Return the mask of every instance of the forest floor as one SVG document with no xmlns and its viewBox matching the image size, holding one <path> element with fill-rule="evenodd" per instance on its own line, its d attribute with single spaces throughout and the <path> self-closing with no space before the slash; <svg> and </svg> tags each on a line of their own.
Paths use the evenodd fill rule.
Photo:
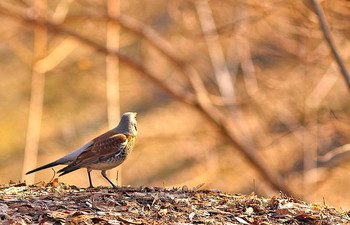
<svg viewBox="0 0 350 225">
<path fill-rule="evenodd" d="M 186 186 L 178 188 L 144 187 L 135 188 L 131 187 L 109 188 L 105 187 L 87 188 L 79 188 L 61 183 L 56 180 L 51 183 L 41 183 L 28 186 L 24 183 L 13 183 L 0 186 L 0 224 L 38 224 L 42 225 L 51 224 L 77 224 L 81 225 L 88 224 L 210 224 L 324 224 L 350 224 L 350 212 L 340 212 L 334 208 L 319 204 L 308 204 L 300 200 L 289 197 L 282 194 L 268 198 L 262 198 L 255 195 L 244 195 L 223 193 L 217 190 L 199 190 L 201 185 L 191 189 Z"/>
</svg>

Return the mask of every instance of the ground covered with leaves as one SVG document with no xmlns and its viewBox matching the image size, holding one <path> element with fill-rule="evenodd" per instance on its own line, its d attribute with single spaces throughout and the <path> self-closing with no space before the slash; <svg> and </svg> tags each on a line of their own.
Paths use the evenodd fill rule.
<svg viewBox="0 0 350 225">
<path fill-rule="evenodd" d="M 269 198 L 260 198 L 253 194 L 249 195 L 240 195 L 223 193 L 217 190 L 198 190 L 200 186 L 190 189 L 186 186 L 179 188 L 141 187 L 137 188 L 127 187 L 121 187 L 116 189 L 104 187 L 90 188 L 78 188 L 55 181 L 49 184 L 41 183 L 29 186 L 24 183 L 9 184 L 0 186 L 0 224 L 77 224 L 81 225 L 88 224 L 345 224 L 350 223 L 349 212 L 340 212 L 333 208 L 318 204 L 308 204 L 302 201 L 282 195 Z"/>
</svg>

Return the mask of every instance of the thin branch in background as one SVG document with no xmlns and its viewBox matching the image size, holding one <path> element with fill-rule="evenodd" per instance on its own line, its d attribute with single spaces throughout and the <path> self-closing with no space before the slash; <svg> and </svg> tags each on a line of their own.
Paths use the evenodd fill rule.
<svg viewBox="0 0 350 225">
<path fill-rule="evenodd" d="M 211 64 L 214 72 L 214 76 L 216 80 L 220 95 L 224 98 L 231 99 L 236 102 L 236 92 L 234 87 L 235 81 L 234 77 L 230 72 L 228 67 L 223 49 L 220 42 L 220 37 L 216 31 L 216 25 L 213 17 L 213 13 L 209 4 L 207 0 L 200 0 L 195 4 L 204 39 L 207 47 Z M 244 122 L 244 117 L 242 111 L 238 105 L 236 106 L 227 106 L 229 113 L 227 116 L 231 118 L 235 118 L 235 127 L 238 127 L 236 134 L 237 137 L 240 137 L 241 141 L 244 140 L 244 144 L 248 145 L 252 143 L 248 134 L 247 127 L 248 127 Z M 207 35 L 208 31 L 211 31 L 211 35 Z"/>
<path fill-rule="evenodd" d="M 103 13 L 98 13 L 89 11 L 79 16 L 79 18 L 88 18 L 98 20 L 108 20 L 113 21 L 120 26 L 128 31 L 141 38 L 165 56 L 170 62 L 174 64 L 181 73 L 189 82 L 190 86 L 195 92 L 197 96 L 190 96 L 191 94 L 187 92 L 188 98 L 186 103 L 191 105 L 195 104 L 195 98 L 205 101 L 210 102 L 207 91 L 201 77 L 200 73 L 190 64 L 185 61 L 181 56 L 180 52 L 172 46 L 169 42 L 164 39 L 153 29 L 149 26 L 146 26 L 142 23 L 128 16 L 124 15 L 115 16 L 107 15 Z M 11 6 L 4 5 L 3 8 L 10 8 L 14 13 L 19 11 L 11 8 Z M 11 17 L 15 17 L 15 15 L 9 15 L 5 10 L 2 13 Z M 121 53 L 116 52 L 117 55 Z M 121 55 L 117 57 L 121 58 Z"/>
<path fill-rule="evenodd" d="M 349 160 L 350 156 L 350 144 L 346 144 L 346 145 L 341 146 L 334 149 L 330 151 L 326 154 L 318 157 L 318 163 L 319 163 L 321 167 L 332 168 L 339 165 L 340 164 Z"/>
<path fill-rule="evenodd" d="M 246 90 L 249 95 L 253 95 L 258 89 L 258 86 L 255 67 L 252 59 L 250 46 L 249 41 L 246 37 L 249 37 L 248 33 L 250 32 L 247 28 L 253 24 L 254 24 L 253 18 L 249 18 L 249 8 L 242 2 L 238 2 L 236 8 L 234 12 L 235 20 L 241 22 L 238 24 L 233 24 L 235 32 L 231 41 L 230 45 L 232 46 L 228 51 L 227 55 L 231 63 L 231 67 L 235 68 L 235 73 L 238 73 L 239 63 L 242 70 Z"/>
<path fill-rule="evenodd" d="M 45 27 L 41 26 L 35 26 L 34 31 L 34 47 L 33 64 L 32 75 L 31 96 L 30 101 L 28 123 L 27 128 L 25 148 L 23 165 L 22 172 L 22 180 L 25 180 L 29 183 L 33 183 L 35 178 L 35 174 L 27 175 L 25 177 L 25 173 L 29 170 L 35 167 L 37 163 L 37 159 L 40 136 L 42 115 L 44 95 L 45 79 L 45 73 L 42 73 L 35 70 L 35 64 L 46 55 L 47 49 L 47 31 Z M 46 0 L 35 0 L 35 8 L 39 8 L 41 9 L 46 8 Z"/>
<path fill-rule="evenodd" d="M 211 9 L 207 0 L 201 0 L 196 2 L 196 7 L 203 33 L 204 34 L 209 30 L 213 31 L 211 35 L 204 35 L 204 39 L 208 50 L 211 63 L 214 71 L 214 75 L 216 79 L 220 93 L 224 97 L 230 98 L 234 99 L 235 97 L 234 83 L 228 68 L 222 47 L 221 47 L 219 35 L 215 32 L 216 28 Z"/>
<path fill-rule="evenodd" d="M 37 71 L 44 73 L 49 71 L 53 69 L 54 68 L 72 53 L 78 46 L 79 42 L 75 41 L 73 37 L 68 37 L 64 39 L 63 39 L 54 49 L 43 58 L 37 62 L 35 66 Z M 52 20 L 53 22 L 58 24 L 65 20 L 69 10 L 70 6 L 73 1 L 74 0 L 61 0 L 52 14 Z"/>
<path fill-rule="evenodd" d="M 238 52 L 237 52 L 239 60 L 242 70 L 245 84 L 247 92 L 250 95 L 254 94 L 258 89 L 258 85 L 255 66 L 253 60 L 252 61 L 251 49 L 249 41 L 247 38 L 249 32 L 251 32 L 246 28 L 249 28 L 248 21 L 242 19 L 242 24 L 237 29 L 235 43 L 237 47 Z M 240 4 L 237 10 L 237 16 L 243 17 L 247 14 L 249 9 L 244 4 Z"/>
<path fill-rule="evenodd" d="M 336 47 L 333 39 L 329 30 L 325 16 L 322 8 L 318 1 L 319 0 L 310 0 L 319 21 L 320 27 L 322 29 L 324 37 L 337 63 L 342 75 L 345 80 L 348 89 L 350 92 L 350 77 L 346 67 Z"/>
<path fill-rule="evenodd" d="M 70 7 L 70 5 L 75 1 L 73 0 L 60 0 L 52 16 L 52 21 L 54 21 L 56 23 L 61 23 L 66 17 L 69 11 Z"/>
<path fill-rule="evenodd" d="M 75 39 L 71 37 L 66 37 L 68 38 L 63 39 L 47 56 L 38 61 L 35 65 L 35 67 L 36 71 L 44 73 L 49 71 L 53 69 L 65 59 L 79 46 L 79 42 L 75 40 Z"/>
<path fill-rule="evenodd" d="M 235 84 L 235 80 L 230 72 L 228 67 L 223 49 L 220 42 L 220 37 L 216 31 L 217 28 L 213 17 L 213 13 L 208 1 L 206 0 L 200 0 L 195 3 L 196 10 L 198 15 L 198 19 L 201 26 L 201 29 L 203 36 L 207 49 L 213 70 L 213 74 L 216 80 L 216 84 L 218 88 L 220 95 L 224 98 L 231 99 L 236 102 L 236 96 L 234 84 Z M 235 106 L 232 105 L 224 107 L 228 110 L 226 117 L 231 118 L 235 118 L 235 124 L 233 127 L 238 127 L 236 134 L 237 137 L 248 137 L 247 133 L 244 127 L 240 124 L 243 120 L 242 114 L 239 105 Z M 208 31 L 212 31 L 210 35 L 208 35 Z M 210 106 L 214 103 L 210 102 Z M 211 111 L 214 110 L 212 106 Z M 249 143 L 247 140 L 245 144 Z M 237 135 L 242 134 L 244 135 Z"/>
<path fill-rule="evenodd" d="M 332 72 L 335 68 L 334 63 L 332 67 L 332 64 L 330 67 L 315 86 L 315 87 L 312 91 L 307 97 L 305 102 L 306 106 L 312 110 L 319 108 L 321 103 L 323 102 L 330 92 L 335 85 L 339 78 L 339 77 L 334 75 Z"/>
<path fill-rule="evenodd" d="M 120 104 L 119 81 L 119 62 L 118 58 L 113 55 L 106 55 L 106 83 L 107 105 L 108 125 L 111 130 L 118 122 L 120 115 Z M 107 23 L 106 44 L 107 49 L 119 50 L 120 29 L 118 25 L 111 21 L 108 21 Z M 107 0 L 107 11 L 108 15 L 113 16 L 118 16 L 120 13 L 120 8 L 121 0 Z M 120 175 L 117 180 L 117 185 L 120 186 L 122 185 L 122 166 L 118 167 L 119 172 L 116 170 L 110 170 L 108 174 L 112 177 L 117 177 L 117 171 Z"/>
<path fill-rule="evenodd" d="M 332 110 L 330 110 L 330 116 L 331 118 L 339 121 L 348 123 L 350 122 L 350 118 L 345 117 L 337 115 L 336 112 L 335 112 Z"/>
<path fill-rule="evenodd" d="M 245 85 L 248 93 L 250 96 L 258 90 L 258 84 L 256 76 L 256 72 L 255 68 L 251 55 L 249 42 L 245 39 L 241 38 L 237 38 L 239 39 L 240 53 L 240 55 L 239 53 L 241 67 L 244 74 Z"/>
</svg>

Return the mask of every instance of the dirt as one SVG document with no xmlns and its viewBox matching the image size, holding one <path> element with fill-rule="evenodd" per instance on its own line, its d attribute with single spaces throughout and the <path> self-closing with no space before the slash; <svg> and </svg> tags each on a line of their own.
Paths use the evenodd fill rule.
<svg viewBox="0 0 350 225">
<path fill-rule="evenodd" d="M 341 212 L 331 207 L 321 204 L 309 204 L 297 199 L 286 196 L 282 194 L 268 198 L 259 197 L 253 194 L 249 195 L 244 195 L 224 193 L 217 190 L 200 190 L 201 185 L 191 189 L 186 186 L 179 188 L 145 187 L 122 187 L 114 189 L 109 187 L 81 188 L 60 183 L 56 180 L 47 184 L 43 182 L 29 186 L 24 183 L 13 183 L 0 185 L 0 224 L 38 224 L 42 225 L 51 224 L 77 224 L 81 225 L 90 224 L 228 224 L 346 224 L 350 224 L 349 212 Z"/>
</svg>

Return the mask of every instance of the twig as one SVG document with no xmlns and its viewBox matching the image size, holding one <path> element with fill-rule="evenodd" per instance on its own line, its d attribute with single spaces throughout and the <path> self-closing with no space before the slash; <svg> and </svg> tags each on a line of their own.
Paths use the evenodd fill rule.
<svg viewBox="0 0 350 225">
<path fill-rule="evenodd" d="M 48 183 L 54 182 L 53 181 L 56 175 L 56 172 L 54 168 L 51 168 L 53 172 L 53 175 L 51 179 Z"/>
<path fill-rule="evenodd" d="M 322 30 L 324 37 L 327 42 L 330 49 L 331 49 L 332 53 L 345 80 L 347 87 L 350 93 L 350 78 L 349 74 L 341 57 L 336 47 L 332 37 L 329 30 L 325 16 L 322 8 L 318 2 L 317 0 L 310 0 L 316 14 L 318 18 L 321 30 Z"/>
</svg>

